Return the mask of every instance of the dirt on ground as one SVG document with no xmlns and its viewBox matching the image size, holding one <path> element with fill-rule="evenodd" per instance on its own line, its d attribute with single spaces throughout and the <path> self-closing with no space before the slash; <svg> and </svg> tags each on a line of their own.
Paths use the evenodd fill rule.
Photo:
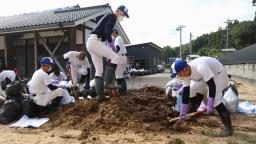
<svg viewBox="0 0 256 144">
<path fill-rule="evenodd" d="M 212 116 L 202 116 L 196 119 L 183 122 L 169 123 L 168 120 L 178 116 L 178 113 L 172 109 L 176 102 L 176 98 L 169 97 L 165 96 L 163 88 L 153 87 L 143 87 L 145 88 L 129 90 L 127 96 L 111 97 L 110 101 L 99 103 L 95 100 L 80 100 L 73 104 L 63 106 L 55 111 L 45 116 L 50 118 L 50 121 L 38 129 L 33 129 L 29 128 L 23 129 L 18 129 L 8 128 L 4 125 L 0 125 L 0 143 L 21 143 L 52 144 L 58 143 L 62 144 L 69 143 L 83 144 L 90 143 L 102 144 L 113 143 L 138 143 L 167 144 L 185 144 L 196 143 L 200 144 L 211 143 L 225 143 L 229 144 L 252 143 L 256 143 L 256 124 L 255 122 L 256 116 L 252 115 L 250 116 L 237 113 L 232 115 L 232 119 L 235 131 L 234 136 L 224 138 L 218 137 L 215 135 L 222 128 L 222 124 L 216 114 Z M 256 89 L 252 86 L 240 84 L 238 90 L 243 94 L 239 97 L 242 99 L 256 99 L 254 98 L 250 98 L 256 95 Z"/>
<path fill-rule="evenodd" d="M 61 108 L 56 112 L 52 113 L 49 115 L 51 122 L 45 125 L 44 128 L 54 128 L 58 127 L 66 129 L 78 129 L 83 132 L 79 135 L 79 139 L 86 139 L 94 133 L 100 133 L 104 132 L 107 134 L 116 132 L 121 130 L 124 131 L 130 130 L 136 133 L 144 133 L 149 132 L 168 131 L 177 129 L 175 125 L 169 125 L 167 117 L 173 117 L 178 116 L 178 113 L 171 108 L 174 107 L 176 102 L 176 98 L 170 97 L 166 97 L 164 92 L 162 89 L 155 87 L 144 87 L 144 88 L 136 90 L 129 91 L 126 96 L 114 97 L 111 98 L 110 101 L 99 103 L 95 100 L 80 100 L 74 104 L 69 105 Z"/>
</svg>

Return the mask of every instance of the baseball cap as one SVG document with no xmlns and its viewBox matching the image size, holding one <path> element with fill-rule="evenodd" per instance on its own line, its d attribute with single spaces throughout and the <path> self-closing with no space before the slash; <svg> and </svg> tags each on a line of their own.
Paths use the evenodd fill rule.
<svg viewBox="0 0 256 144">
<path fill-rule="evenodd" d="M 118 30 L 114 28 L 112 31 L 113 32 L 117 32 L 118 34 Z"/>
<path fill-rule="evenodd" d="M 117 9 L 118 9 L 124 13 L 127 18 L 129 18 L 127 6 L 126 8 L 124 5 L 120 5 Z"/>
<path fill-rule="evenodd" d="M 54 63 L 53 60 L 49 57 L 43 57 L 40 62 L 41 65 L 53 64 Z"/>
<path fill-rule="evenodd" d="M 183 60 L 176 60 L 172 65 L 171 67 L 172 69 L 171 79 L 172 78 L 176 77 L 177 72 L 178 73 L 188 66 L 187 62 Z"/>
</svg>

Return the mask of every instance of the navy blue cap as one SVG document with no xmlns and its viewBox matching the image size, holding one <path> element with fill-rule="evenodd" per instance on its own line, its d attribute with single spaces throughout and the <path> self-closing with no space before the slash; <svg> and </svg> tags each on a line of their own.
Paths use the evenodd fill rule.
<svg viewBox="0 0 256 144">
<path fill-rule="evenodd" d="M 182 60 L 176 60 L 172 65 L 171 67 L 173 72 L 172 71 L 171 78 L 173 78 L 177 76 L 175 75 L 184 69 L 184 68 L 188 67 L 188 65 L 186 61 Z"/>
<path fill-rule="evenodd" d="M 118 30 L 114 28 L 112 31 L 113 32 L 117 32 L 118 34 Z"/>
<path fill-rule="evenodd" d="M 54 63 L 53 60 L 49 57 L 43 57 L 40 62 L 41 65 L 53 64 Z"/>
<path fill-rule="evenodd" d="M 120 5 L 117 9 L 121 10 L 125 15 L 128 19 L 129 18 L 127 6 L 126 8 L 124 5 Z"/>
</svg>

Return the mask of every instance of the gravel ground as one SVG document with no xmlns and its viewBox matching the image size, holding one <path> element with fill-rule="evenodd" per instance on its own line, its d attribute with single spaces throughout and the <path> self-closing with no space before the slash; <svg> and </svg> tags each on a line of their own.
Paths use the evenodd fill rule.
<svg viewBox="0 0 256 144">
<path fill-rule="evenodd" d="M 152 74 L 154 75 L 141 76 L 133 77 L 129 79 L 126 79 L 127 85 L 129 90 L 130 89 L 136 89 L 141 88 L 145 86 L 155 86 L 159 87 L 164 88 L 164 87 L 169 80 L 171 80 L 171 78 L 169 76 L 169 72 L 165 71 L 164 73 Z"/>
</svg>

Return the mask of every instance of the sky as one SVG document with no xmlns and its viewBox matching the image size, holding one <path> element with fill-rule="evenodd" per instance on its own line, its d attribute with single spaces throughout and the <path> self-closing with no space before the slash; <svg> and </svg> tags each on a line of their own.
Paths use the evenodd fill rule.
<svg viewBox="0 0 256 144">
<path fill-rule="evenodd" d="M 135 44 L 147 42 L 152 42 L 162 47 L 168 45 L 172 47 L 179 46 L 180 42 L 180 33 L 175 29 L 180 25 L 184 25 L 185 27 L 182 31 L 182 43 L 189 43 L 189 33 L 191 32 L 193 36 L 192 40 L 203 34 L 216 31 L 220 27 L 225 28 L 227 19 L 243 21 L 246 20 L 253 20 L 255 15 L 256 7 L 252 7 L 252 0 L 9 0 L 3 1 L 0 6 L 0 16 L 8 16 L 41 11 L 70 6 L 78 4 L 83 7 L 98 5 L 109 3 L 114 11 L 119 5 L 124 5 L 128 7 L 130 18 L 128 19 L 124 19 L 121 24 L 132 44 Z"/>
</svg>

